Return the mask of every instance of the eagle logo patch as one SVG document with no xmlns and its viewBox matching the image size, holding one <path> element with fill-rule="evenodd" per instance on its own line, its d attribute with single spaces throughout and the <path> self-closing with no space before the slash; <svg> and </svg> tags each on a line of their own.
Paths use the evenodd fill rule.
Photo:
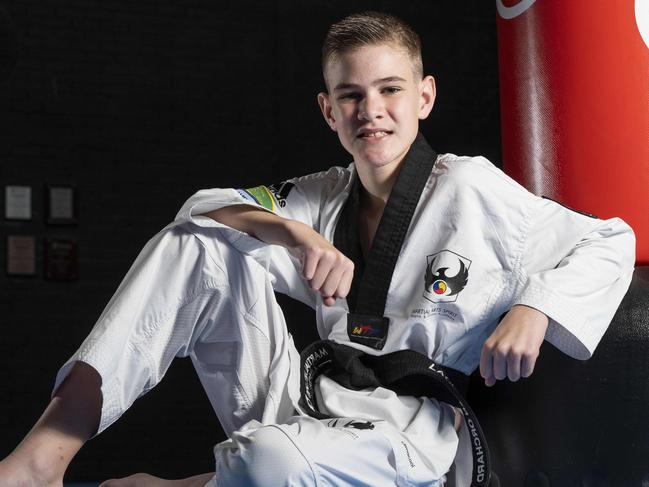
<svg viewBox="0 0 649 487">
<path fill-rule="evenodd" d="M 472 261 L 469 259 L 449 250 L 444 250 L 426 257 L 427 263 L 425 278 L 425 282 L 424 297 L 434 303 L 455 302 L 459 294 L 465 287 L 468 282 L 469 270 Z"/>
</svg>

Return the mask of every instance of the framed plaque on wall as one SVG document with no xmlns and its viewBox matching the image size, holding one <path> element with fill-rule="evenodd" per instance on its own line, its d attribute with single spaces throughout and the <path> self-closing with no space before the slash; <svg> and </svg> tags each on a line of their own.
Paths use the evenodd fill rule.
<svg viewBox="0 0 649 487">
<path fill-rule="evenodd" d="M 10 276 L 32 276 L 36 274 L 36 240 L 34 236 L 14 235 L 9 235 L 7 238 L 7 260 L 6 273 Z"/>
<path fill-rule="evenodd" d="M 76 188 L 71 185 L 47 185 L 45 192 L 45 207 L 46 223 L 54 225 L 69 225 L 78 223 L 77 214 Z"/>
<path fill-rule="evenodd" d="M 10 220 L 32 220 L 31 186 L 6 185 L 5 188 L 5 219 Z"/>
<path fill-rule="evenodd" d="M 45 241 L 45 278 L 49 280 L 77 280 L 79 276 L 78 265 L 78 243 L 77 239 L 68 237 L 48 237 Z"/>
</svg>

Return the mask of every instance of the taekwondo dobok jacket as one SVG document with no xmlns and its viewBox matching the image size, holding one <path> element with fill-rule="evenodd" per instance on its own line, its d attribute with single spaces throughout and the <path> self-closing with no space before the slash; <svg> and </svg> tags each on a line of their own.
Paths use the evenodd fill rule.
<svg viewBox="0 0 649 487">
<path fill-rule="evenodd" d="M 266 244 L 234 229 L 225 229 L 226 237 L 234 247 L 260 261 L 272 275 L 274 289 L 308 304 L 316 310 L 319 337 L 356 347 L 369 354 L 382 354 L 404 349 L 419 351 L 436 362 L 470 375 L 478 366 L 483 345 L 508 309 L 517 304 L 528 305 L 550 317 L 545 339 L 572 358 L 589 359 L 606 330 L 631 281 L 635 259 L 635 239 L 632 229 L 618 217 L 604 220 L 568 208 L 552 200 L 533 195 L 483 157 L 461 157 L 451 154 L 437 156 L 419 134 L 413 145 L 418 150 L 415 164 L 427 154 L 434 159 L 410 221 L 387 292 L 384 311 L 390 325 L 381 347 L 365 346 L 362 335 L 374 332 L 371 326 L 349 327 L 348 312 L 353 311 L 354 291 L 367 266 L 377 265 L 373 240 L 367 263 L 356 249 L 354 283 L 349 296 L 330 308 L 323 305 L 321 298 L 299 277 L 300 265 L 283 247 Z M 190 221 L 202 226 L 222 225 L 200 214 L 232 204 L 248 204 L 309 225 L 331 242 L 336 244 L 337 226 L 351 224 L 344 206 L 358 189 L 358 174 L 352 164 L 266 186 L 243 189 L 210 189 L 199 191 L 185 203 L 175 219 L 177 223 Z M 456 480 L 468 485 L 468 435 L 464 426 L 458 442 L 450 440 L 442 404 L 420 403 L 387 408 L 379 402 L 366 401 L 358 391 L 348 391 L 327 378 L 318 383 L 320 407 L 332 416 L 364 417 L 368 411 L 393 420 L 438 478 L 448 470 L 457 449 Z M 395 189 L 405 171 L 413 171 L 412 148 L 401 169 Z M 376 235 L 380 235 L 392 194 Z M 406 425 L 418 424 L 410 435 Z M 347 234 L 359 231 L 352 227 Z"/>
<path fill-rule="evenodd" d="M 275 289 L 316 308 L 318 332 L 321 338 L 348 344 L 375 354 L 410 348 L 424 354 L 437 362 L 469 374 L 478 367 L 482 345 L 499 322 L 499 318 L 514 305 L 521 304 L 540 310 L 550 318 L 545 339 L 570 356 L 579 359 L 589 358 L 606 330 L 631 280 L 635 258 L 635 241 L 632 229 L 620 217 L 603 220 L 567 208 L 556 202 L 531 194 L 483 157 L 462 157 L 447 154 L 438 156 L 413 215 L 388 291 L 384 315 L 390 319 L 390 326 L 384 347 L 380 351 L 350 340 L 347 324 L 348 303 L 341 298 L 333 308 L 324 306 L 319 295 L 310 289 L 299 276 L 299 263 L 282 247 L 270 246 L 234 229 L 228 229 L 228 239 L 236 248 L 263 261 L 273 276 Z M 287 218 L 304 222 L 332 242 L 341 211 L 357 175 L 353 162 L 347 168 L 339 167 L 276 184 L 245 189 L 210 189 L 199 191 L 185 203 L 176 218 L 176 222 L 192 221 L 200 225 L 215 225 L 201 214 L 227 205 L 249 204 Z"/>
</svg>

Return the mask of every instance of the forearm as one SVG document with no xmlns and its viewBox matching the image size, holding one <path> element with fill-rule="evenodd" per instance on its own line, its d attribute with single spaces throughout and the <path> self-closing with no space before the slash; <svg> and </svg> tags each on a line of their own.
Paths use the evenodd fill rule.
<svg viewBox="0 0 649 487">
<path fill-rule="evenodd" d="M 286 219 L 249 205 L 232 205 L 204 214 L 223 224 L 251 235 L 267 243 L 280 245 L 286 248 L 290 254 L 300 261 L 300 273 L 312 289 L 319 292 L 326 306 L 333 306 L 337 298 L 346 297 L 351 285 L 354 268 L 353 262 L 343 254 L 330 242 L 310 226 L 297 220 Z"/>
<path fill-rule="evenodd" d="M 287 247 L 295 245 L 295 227 L 303 224 L 294 220 L 290 220 L 279 216 L 273 213 L 248 205 L 240 204 L 242 205 L 233 205 L 224 207 L 204 214 L 218 222 L 230 227 L 246 233 L 266 243 L 280 245 Z"/>
</svg>

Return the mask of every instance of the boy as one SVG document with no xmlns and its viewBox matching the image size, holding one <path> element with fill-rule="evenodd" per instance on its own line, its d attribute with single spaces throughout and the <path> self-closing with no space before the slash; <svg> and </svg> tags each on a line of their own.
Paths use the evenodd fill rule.
<svg viewBox="0 0 649 487">
<path fill-rule="evenodd" d="M 0 485 L 61 485 L 64 469 L 86 439 L 108 427 L 139 396 L 157 384 L 175 355 L 190 355 L 211 402 L 230 439 L 215 447 L 216 472 L 178 481 L 165 481 L 141 474 L 105 486 L 146 485 L 369 485 L 442 485 L 458 451 L 465 426 L 451 407 L 434 399 L 402 396 L 382 387 L 352 390 L 325 376 L 319 377 L 316 390 L 319 410 L 338 420 L 320 421 L 305 415 L 299 401 L 299 359 L 272 291 L 276 289 L 316 308 L 320 336 L 376 356 L 408 348 L 467 375 L 478 366 L 488 386 L 507 377 L 513 381 L 531 375 L 543 338 L 577 359 L 590 357 L 629 285 L 634 262 L 633 231 L 621 219 L 596 220 L 530 194 L 484 159 L 435 154 L 418 132 L 418 123 L 429 115 L 435 99 L 434 79 L 423 74 L 418 36 L 405 24 L 391 16 L 370 12 L 347 17 L 330 28 L 323 48 L 323 71 L 328 92 L 317 95 L 322 114 L 354 161 L 349 166 L 291 180 L 280 185 L 239 190 L 203 190 L 188 200 L 173 222 L 147 244 L 84 344 L 58 374 L 53 401 L 32 431 L 0 467 Z M 368 326 L 354 322 L 366 305 L 378 310 Z M 394 270 L 384 263 L 398 256 Z"/>
</svg>

